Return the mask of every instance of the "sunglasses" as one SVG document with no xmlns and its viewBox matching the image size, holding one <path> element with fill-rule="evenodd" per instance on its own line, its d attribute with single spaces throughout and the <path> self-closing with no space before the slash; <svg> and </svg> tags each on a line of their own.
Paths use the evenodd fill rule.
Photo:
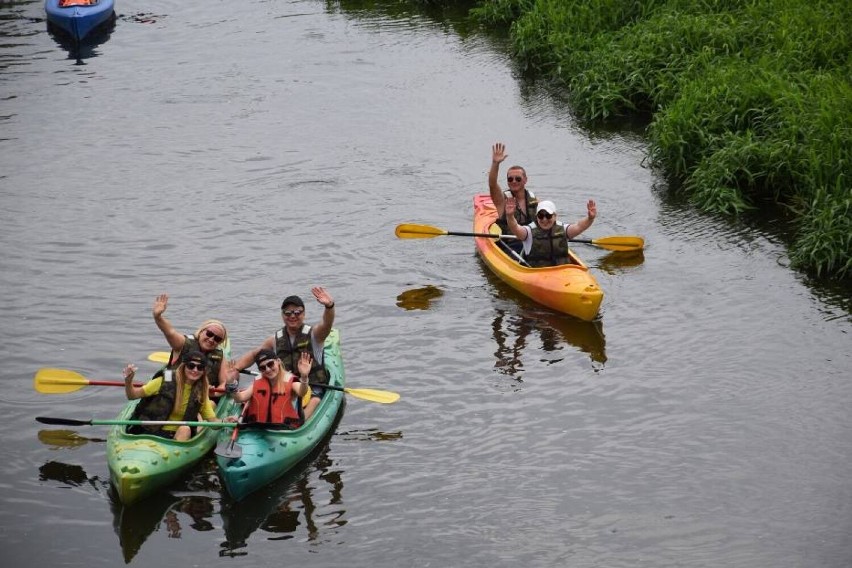
<svg viewBox="0 0 852 568">
<path fill-rule="evenodd" d="M 258 364 L 258 368 L 262 371 L 264 371 L 272 369 L 275 367 L 275 362 L 274 360 L 270 360 L 269 362 L 263 363 Z"/>
<path fill-rule="evenodd" d="M 205 333 L 206 337 L 213 340 L 218 343 L 221 343 L 224 339 L 224 337 L 218 335 L 212 332 L 209 329 L 205 329 Z"/>
<path fill-rule="evenodd" d="M 522 177 L 518 176 L 507 176 L 507 181 L 510 182 L 520 182 L 522 181 Z"/>
<path fill-rule="evenodd" d="M 185 363 L 185 365 L 186 369 L 194 371 L 204 371 L 206 367 L 204 364 L 200 363 L 192 362 L 187 362 L 189 363 Z"/>
<path fill-rule="evenodd" d="M 542 211 L 537 214 L 537 218 L 543 220 L 547 219 L 548 220 L 552 218 L 554 214 L 550 214 L 546 212 Z"/>
<path fill-rule="evenodd" d="M 286 310 L 282 311 L 282 314 L 287 317 L 296 316 L 300 316 L 305 311 L 302 309 L 295 309 L 293 310 Z"/>
</svg>

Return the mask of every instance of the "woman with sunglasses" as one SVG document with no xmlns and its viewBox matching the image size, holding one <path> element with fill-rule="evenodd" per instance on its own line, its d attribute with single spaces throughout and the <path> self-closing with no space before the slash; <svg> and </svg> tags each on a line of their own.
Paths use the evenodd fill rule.
<svg viewBox="0 0 852 568">
<path fill-rule="evenodd" d="M 174 368 L 181 359 L 182 354 L 191 350 L 201 351 L 207 358 L 209 363 L 206 373 L 208 382 L 214 387 L 224 387 L 227 382 L 237 381 L 237 371 L 228 365 L 223 364 L 225 357 L 224 349 L 228 344 L 228 335 L 224 325 L 220 320 L 210 319 L 203 322 L 192 336 L 179 333 L 164 315 L 168 302 L 168 294 L 160 294 L 155 300 L 152 310 L 154 321 L 165 337 L 172 350 L 168 368 Z"/>
<path fill-rule="evenodd" d="M 488 178 L 490 196 L 498 214 L 497 224 L 505 235 L 509 233 L 507 218 L 506 203 L 510 198 L 516 201 L 514 216 L 519 225 L 526 225 L 532 222 L 534 218 L 538 201 L 532 192 L 526 189 L 527 176 L 524 168 L 515 164 L 507 170 L 507 183 L 509 192 L 505 193 L 498 181 L 499 170 L 500 164 L 508 157 L 503 143 L 497 143 L 492 146 L 492 160 Z M 521 252 L 521 246 L 519 242 L 507 242 L 507 244 L 517 252 Z"/>
<path fill-rule="evenodd" d="M 124 368 L 125 390 L 127 400 L 143 399 L 137 405 L 131 417 L 132 420 L 177 421 L 196 421 L 199 415 L 206 421 L 219 422 L 214 406 L 208 395 L 209 385 L 205 371 L 208 367 L 207 357 L 199 350 L 187 350 L 182 356 L 178 365 L 173 369 L 164 369 L 155 374 L 151 381 L 142 386 L 133 386 L 136 369 L 135 365 L 129 364 Z M 127 429 L 130 434 L 151 434 L 180 441 L 188 440 L 195 435 L 195 429 L 185 425 L 165 425 L 161 426 L 133 426 Z"/>
<path fill-rule="evenodd" d="M 593 199 L 587 202 L 587 216 L 576 223 L 566 224 L 557 221 L 555 205 L 550 201 L 541 201 L 537 207 L 535 221 L 525 226 L 519 225 L 512 214 L 517 206 L 513 199 L 508 199 L 506 205 L 509 229 L 523 245 L 523 252 L 525 260 L 533 267 L 545 267 L 571 263 L 569 252 L 568 242 L 591 226 L 596 216 L 596 205 Z"/>
<path fill-rule="evenodd" d="M 306 352 L 302 352 L 298 360 L 299 381 L 293 373 L 286 370 L 272 350 L 260 349 L 255 358 L 255 362 L 261 374 L 250 386 L 240 391 L 231 393 L 231 397 L 238 402 L 248 402 L 246 413 L 246 422 L 268 422 L 281 424 L 293 428 L 298 428 L 304 421 L 301 405 L 296 403 L 309 391 L 308 378 L 312 364 L 312 356 Z M 235 420 L 235 416 L 228 419 Z"/>
</svg>

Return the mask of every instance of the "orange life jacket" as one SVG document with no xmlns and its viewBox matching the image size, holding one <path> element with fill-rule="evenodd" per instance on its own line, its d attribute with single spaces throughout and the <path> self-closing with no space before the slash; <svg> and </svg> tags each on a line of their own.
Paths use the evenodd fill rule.
<svg viewBox="0 0 852 568">
<path fill-rule="evenodd" d="M 300 426 L 303 421 L 293 403 L 292 394 L 292 387 L 296 377 L 292 374 L 284 386 L 283 393 L 279 394 L 274 391 L 274 385 L 264 377 L 256 379 L 253 384 L 253 391 L 246 417 L 246 422 L 266 422 L 279 423 L 296 428 Z"/>
</svg>

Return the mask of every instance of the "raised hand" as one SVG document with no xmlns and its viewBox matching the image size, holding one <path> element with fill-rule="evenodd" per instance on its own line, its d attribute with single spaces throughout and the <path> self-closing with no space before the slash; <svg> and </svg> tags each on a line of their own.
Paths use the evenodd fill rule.
<svg viewBox="0 0 852 568">
<path fill-rule="evenodd" d="M 239 370 L 237 367 L 234 359 L 227 360 L 226 371 L 226 375 L 227 383 L 237 383 L 239 379 Z"/>
<path fill-rule="evenodd" d="M 135 373 L 137 369 L 137 366 L 129 362 L 123 370 L 123 375 L 125 380 L 131 380 L 135 377 Z"/>
<path fill-rule="evenodd" d="M 590 219 L 593 220 L 595 219 L 597 213 L 595 201 L 590 199 L 587 204 L 587 214 Z"/>
<path fill-rule="evenodd" d="M 326 307 L 331 307 L 334 303 L 334 299 L 324 288 L 320 287 L 312 287 L 312 293 L 318 302 L 322 304 Z"/>
<path fill-rule="evenodd" d="M 306 382 L 312 366 L 312 357 L 310 353 L 306 352 L 302 352 L 298 361 L 297 366 L 302 382 Z"/>
<path fill-rule="evenodd" d="M 505 152 L 505 144 L 497 142 L 492 147 L 492 162 L 498 163 L 502 163 L 508 156 Z"/>
<path fill-rule="evenodd" d="M 155 319 L 159 317 L 166 311 L 168 302 L 168 294 L 161 294 L 156 297 L 152 309 L 152 313 Z"/>
</svg>

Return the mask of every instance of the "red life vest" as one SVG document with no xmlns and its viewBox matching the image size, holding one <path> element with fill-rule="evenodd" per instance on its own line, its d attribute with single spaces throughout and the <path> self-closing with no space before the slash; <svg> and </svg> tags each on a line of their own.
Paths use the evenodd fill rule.
<svg viewBox="0 0 852 568">
<path fill-rule="evenodd" d="M 279 423 L 296 428 L 303 424 L 300 416 L 293 403 L 292 395 L 292 387 L 296 377 L 291 374 L 284 386 L 283 393 L 279 394 L 274 391 L 274 386 L 264 377 L 256 379 L 253 384 L 253 391 L 246 417 L 246 422 L 266 422 Z"/>
</svg>

